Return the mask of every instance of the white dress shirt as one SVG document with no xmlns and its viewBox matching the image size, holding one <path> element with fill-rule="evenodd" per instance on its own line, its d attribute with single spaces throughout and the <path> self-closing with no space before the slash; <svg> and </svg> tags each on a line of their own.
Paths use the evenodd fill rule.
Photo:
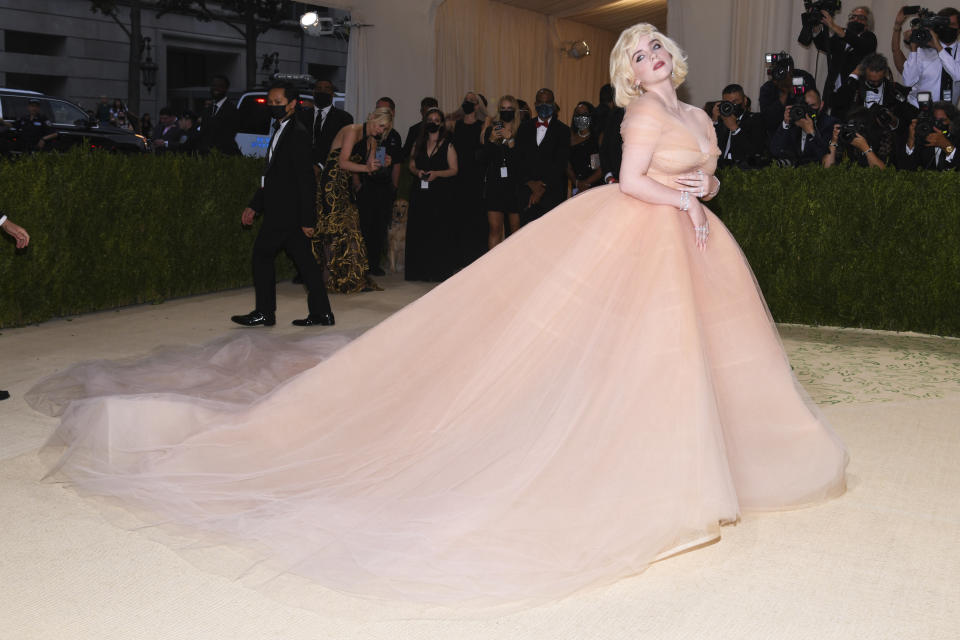
<svg viewBox="0 0 960 640">
<path fill-rule="evenodd" d="M 267 161 L 270 161 L 274 152 L 276 146 L 281 135 L 285 128 L 292 119 L 293 118 L 288 117 L 282 121 L 279 128 L 272 137 L 267 157 Z"/>
<path fill-rule="evenodd" d="M 214 103 L 212 111 L 212 115 L 216 115 L 219 111 L 224 103 L 227 99 L 227 96 L 224 97 L 215 103 Z"/>
<path fill-rule="evenodd" d="M 904 85 L 912 87 L 908 99 L 912 105 L 918 106 L 917 96 L 918 92 L 930 92 L 933 102 L 940 101 L 941 70 L 945 69 L 953 79 L 953 93 L 951 102 L 956 103 L 960 93 L 960 43 L 955 43 L 943 44 L 943 48 L 939 53 L 933 48 L 920 48 L 916 51 L 909 54 L 904 64 L 902 76 Z M 949 47 L 953 52 L 948 52 Z"/>
<path fill-rule="evenodd" d="M 538 118 L 537 121 L 539 123 L 544 123 L 548 126 L 536 126 L 536 142 L 538 146 L 541 144 L 547 132 L 548 127 L 552 120 L 552 117 L 544 121 Z"/>
</svg>

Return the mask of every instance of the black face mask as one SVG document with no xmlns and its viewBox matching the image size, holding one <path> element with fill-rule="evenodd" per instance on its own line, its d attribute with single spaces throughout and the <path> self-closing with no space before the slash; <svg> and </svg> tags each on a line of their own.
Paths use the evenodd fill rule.
<svg viewBox="0 0 960 640">
<path fill-rule="evenodd" d="M 287 105 L 269 105 L 269 111 L 272 118 L 276 119 L 281 121 L 287 117 Z"/>
<path fill-rule="evenodd" d="M 852 35 L 856 36 L 865 31 L 866 25 L 858 21 L 849 21 L 846 27 L 846 31 L 848 35 Z"/>
<path fill-rule="evenodd" d="M 472 102 L 466 100 L 462 103 L 461 107 L 464 113 L 469 115 L 475 111 L 476 105 Z"/>
<path fill-rule="evenodd" d="M 428 133 L 435 133 L 439 131 L 441 125 L 438 123 L 430 121 L 432 122 L 427 122 L 425 126 Z"/>
<path fill-rule="evenodd" d="M 314 104 L 321 109 L 331 105 L 333 96 L 327 93 L 315 92 L 313 94 L 314 100 Z"/>
<path fill-rule="evenodd" d="M 500 110 L 499 113 L 500 120 L 506 123 L 512 122 L 515 117 L 515 112 L 512 110 Z"/>
</svg>

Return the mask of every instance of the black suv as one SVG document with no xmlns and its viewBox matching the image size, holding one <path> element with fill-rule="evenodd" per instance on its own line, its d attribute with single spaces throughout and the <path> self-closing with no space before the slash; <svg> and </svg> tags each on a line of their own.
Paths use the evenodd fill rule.
<svg viewBox="0 0 960 640">
<path fill-rule="evenodd" d="M 2 135 L 7 139 L 0 143 L 1 148 L 9 148 L 13 153 L 22 152 L 22 145 L 18 144 L 18 132 L 15 126 L 18 119 L 29 115 L 28 100 L 39 100 L 42 113 L 59 135 L 47 148 L 58 150 L 66 150 L 78 144 L 85 144 L 92 148 L 99 148 L 128 153 L 142 153 L 149 150 L 145 138 L 130 131 L 109 125 L 104 125 L 91 118 L 82 108 L 66 100 L 31 91 L 0 88 L 0 119 L 10 128 Z"/>
</svg>

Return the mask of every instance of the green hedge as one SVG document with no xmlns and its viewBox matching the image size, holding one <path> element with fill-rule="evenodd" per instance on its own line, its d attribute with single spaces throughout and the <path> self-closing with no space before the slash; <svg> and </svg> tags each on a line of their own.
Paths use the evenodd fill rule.
<svg viewBox="0 0 960 640">
<path fill-rule="evenodd" d="M 780 322 L 869 328 L 960 336 L 960 173 L 906 172 L 845 166 L 832 169 L 813 167 L 787 170 L 773 167 L 757 171 L 725 170 L 718 176 L 724 185 L 713 208 L 740 243 L 749 260 L 775 319 Z"/>
<path fill-rule="evenodd" d="M 239 216 L 257 183 L 261 162 L 244 158 L 138 157 L 78 151 L 64 155 L 46 154 L 0 164 L 0 209 L 31 232 L 31 247 L 18 253 L 5 233 L 0 239 L 0 328 L 38 322 L 55 317 L 249 285 L 251 249 L 256 230 L 241 230 Z M 721 171 L 722 193 L 711 205 L 742 245 L 777 322 L 864 327 L 960 336 L 960 173 L 904 172 L 843 167 L 827 170 L 811 167 L 798 169 L 732 170 Z M 278 256 L 280 277 L 292 276 L 289 260 Z"/>
<path fill-rule="evenodd" d="M 241 228 L 240 215 L 258 183 L 262 162 L 241 157 L 127 156 L 98 151 L 76 151 L 66 154 L 41 154 L 0 163 L 0 210 L 30 232 L 30 247 L 17 252 L 9 236 L 0 232 L 0 327 L 17 326 L 63 316 L 243 286 L 252 283 L 251 254 L 255 231 Z M 292 274 L 289 260 L 278 258 L 278 268 L 284 278 Z"/>
</svg>

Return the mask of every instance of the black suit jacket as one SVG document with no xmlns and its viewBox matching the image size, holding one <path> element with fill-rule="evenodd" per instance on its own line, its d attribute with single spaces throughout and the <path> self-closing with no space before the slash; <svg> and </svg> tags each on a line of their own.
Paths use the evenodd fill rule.
<svg viewBox="0 0 960 640">
<path fill-rule="evenodd" d="M 315 109 L 307 109 L 298 112 L 298 117 L 310 135 L 312 146 L 311 154 L 313 163 L 317 165 L 322 165 L 326 163 L 335 136 L 343 127 L 354 122 L 352 115 L 345 111 L 332 106 L 321 126 L 321 120 Z"/>
<path fill-rule="evenodd" d="M 832 138 L 834 125 L 838 121 L 826 114 L 818 116 L 814 123 L 814 137 L 808 138 L 801 152 L 801 137 L 803 132 L 797 125 L 790 125 L 785 130 L 781 124 L 770 139 L 770 149 L 772 158 L 790 160 L 797 165 L 821 162 L 824 156 L 828 154 L 830 150 L 829 143 Z"/>
<path fill-rule="evenodd" d="M 907 156 L 905 142 L 898 142 L 898 147 L 895 159 L 897 168 L 908 170 L 925 169 L 939 171 L 951 171 L 956 170 L 960 161 L 960 152 L 956 152 L 950 162 L 946 159 L 949 154 L 942 150 L 937 159 L 936 148 L 925 146 L 925 141 L 917 140 L 912 154 Z M 948 136 L 953 145 L 952 137 Z"/>
<path fill-rule="evenodd" d="M 294 117 L 283 129 L 273 154 L 268 155 L 263 175 L 263 186 L 258 189 L 248 205 L 251 209 L 264 216 L 263 229 L 273 231 L 295 231 L 299 233 L 301 227 L 314 227 L 316 223 L 316 179 L 312 168 L 310 132 Z"/>
<path fill-rule="evenodd" d="M 850 109 L 856 106 L 864 106 L 867 90 L 864 78 L 853 78 L 847 74 L 844 83 L 834 95 L 831 114 L 842 121 Z M 910 90 L 890 80 L 884 80 L 881 105 L 891 110 L 898 118 L 909 121 L 913 116 L 915 109 L 905 99 Z"/>
<path fill-rule="evenodd" d="M 420 134 L 422 125 L 422 121 L 410 126 L 403 144 L 402 150 L 403 158 L 408 159 L 412 151 L 413 146 Z"/>
<path fill-rule="evenodd" d="M 608 173 L 612 174 L 614 179 L 619 180 L 619 175 L 622 158 L 622 137 L 620 131 L 625 112 L 624 108 L 616 107 L 609 114 L 606 121 L 603 134 L 603 141 L 600 147 L 600 158 L 602 175 L 605 180 Z"/>
<path fill-rule="evenodd" d="M 530 196 L 530 190 L 526 183 L 533 180 L 540 180 L 546 184 L 546 191 L 541 201 L 544 206 L 551 207 L 566 199 L 567 180 L 566 171 L 570 154 L 570 128 L 554 116 L 548 126 L 545 137 L 538 147 L 536 140 L 537 118 L 528 120 L 519 126 L 516 136 L 516 147 L 518 159 L 518 174 L 521 185 L 521 202 L 525 204 Z"/>
<path fill-rule="evenodd" d="M 719 148 L 721 155 L 718 162 L 723 166 L 737 165 L 742 166 L 746 163 L 756 162 L 756 158 L 765 156 L 767 151 L 766 130 L 762 116 L 748 111 L 739 118 L 739 132 L 734 136 L 721 119 L 715 124 L 715 131 Z M 728 140 L 730 146 L 728 159 L 724 153 L 727 148 Z"/>
<path fill-rule="evenodd" d="M 877 51 L 877 40 L 875 34 L 869 30 L 865 30 L 856 35 L 847 32 L 846 36 L 842 38 L 831 32 L 826 26 L 821 31 L 813 40 L 816 48 L 827 54 L 828 70 L 823 93 L 823 101 L 828 107 L 833 108 L 834 88 L 838 77 L 845 78 L 855 70 L 864 57 Z M 852 48 L 847 50 L 847 44 Z"/>
<path fill-rule="evenodd" d="M 774 80 L 770 79 L 760 87 L 758 99 L 760 113 L 763 117 L 768 135 L 772 135 L 782 122 L 786 105 L 780 102 L 780 88 Z M 807 89 L 816 88 L 815 79 L 807 71 L 799 69 L 793 69 L 793 78 L 800 77 L 804 79 L 804 84 Z M 787 104 L 793 103 L 793 99 L 789 97 Z"/>
<path fill-rule="evenodd" d="M 221 153 L 229 155 L 239 155 L 240 151 L 235 139 L 239 126 L 239 113 L 235 103 L 229 98 L 224 101 L 219 110 L 214 115 L 212 106 L 203 112 L 199 129 L 199 148 L 201 152 L 208 152 L 215 149 Z"/>
</svg>

